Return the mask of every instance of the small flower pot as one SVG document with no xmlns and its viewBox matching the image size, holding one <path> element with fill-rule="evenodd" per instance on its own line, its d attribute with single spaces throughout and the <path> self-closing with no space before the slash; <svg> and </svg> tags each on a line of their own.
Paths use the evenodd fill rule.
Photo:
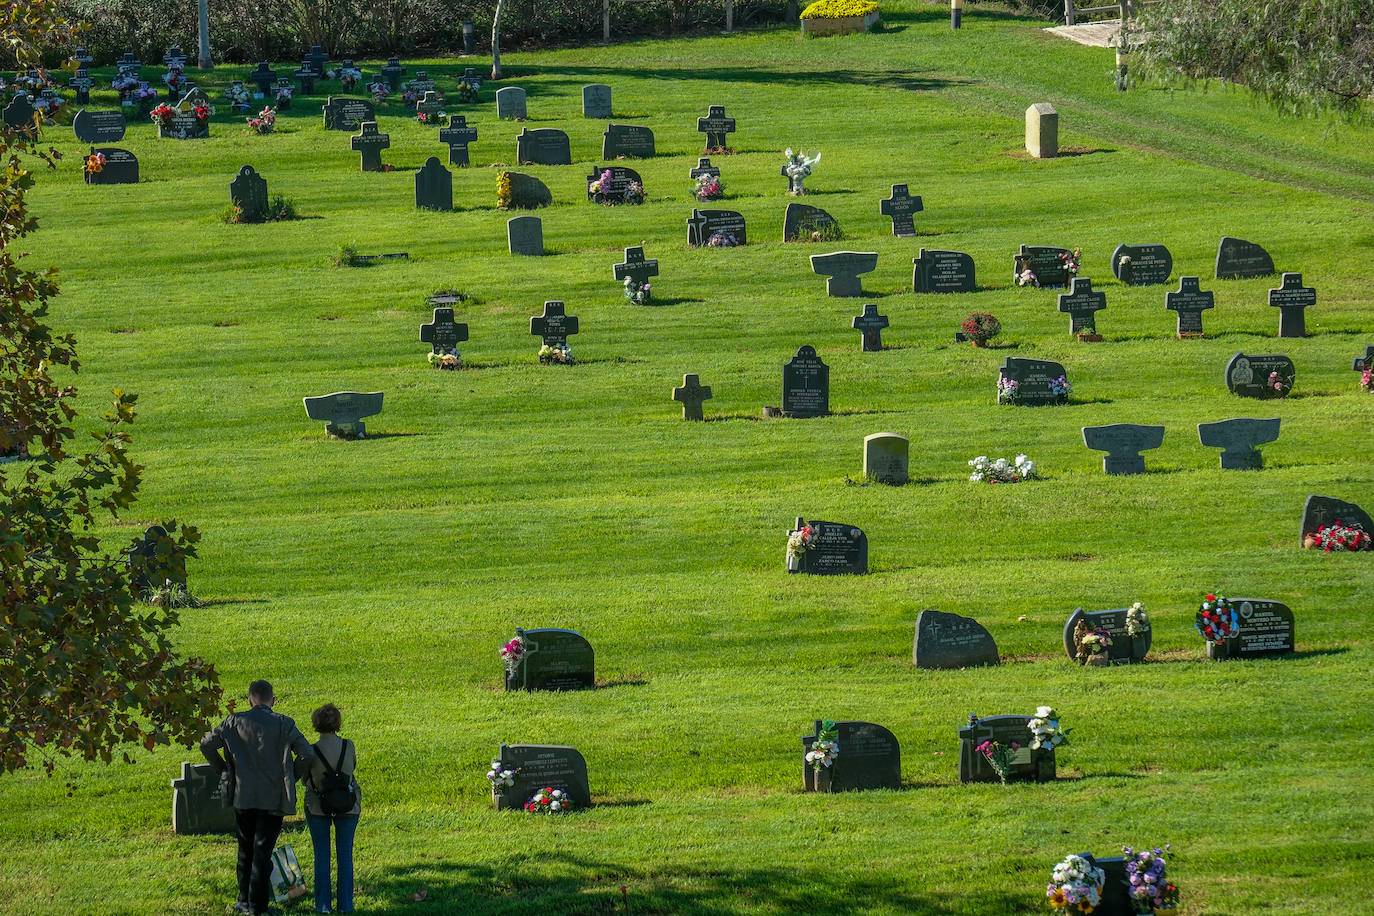
<svg viewBox="0 0 1374 916">
<path fill-rule="evenodd" d="M 854 16 L 830 18 L 809 18 L 801 20 L 802 31 L 804 35 L 814 35 L 845 34 L 853 32 L 867 32 L 880 21 L 880 14 L 878 10 L 862 16 Z"/>
<path fill-rule="evenodd" d="M 816 766 L 814 769 L 814 781 L 815 791 L 819 793 L 828 793 L 832 792 L 832 767 Z"/>
<path fill-rule="evenodd" d="M 1302 543 L 1303 549 L 1312 549 L 1316 547 L 1319 542 L 1315 534 L 1309 533 L 1304 536 Z"/>
<path fill-rule="evenodd" d="M 1238 656 L 1239 642 L 1239 637 L 1231 637 L 1223 640 L 1213 641 L 1207 641 L 1207 657 L 1212 660 L 1225 660 Z"/>
</svg>

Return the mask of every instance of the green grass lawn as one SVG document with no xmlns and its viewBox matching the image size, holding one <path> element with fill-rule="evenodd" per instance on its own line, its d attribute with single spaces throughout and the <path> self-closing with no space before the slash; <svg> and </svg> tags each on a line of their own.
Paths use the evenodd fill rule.
<svg viewBox="0 0 1374 916">
<path fill-rule="evenodd" d="M 209 605 L 183 614 L 180 649 L 215 661 L 231 696 L 267 676 L 301 725 L 321 702 L 337 702 L 358 748 L 365 809 L 357 840 L 359 911 L 386 913 L 1004 914 L 1041 912 L 1050 868 L 1067 853 L 1172 843 L 1183 914 L 1367 913 L 1371 830 L 1371 558 L 1296 550 L 1302 500 L 1317 492 L 1374 506 L 1374 403 L 1349 365 L 1374 339 L 1374 130 L 1331 120 L 1290 120 L 1229 89 L 1114 91 L 1111 53 L 1051 38 L 1035 22 L 976 7 L 952 33 L 945 5 L 885 4 L 881 33 L 804 41 L 791 29 L 506 55 L 507 80 L 528 90 L 529 123 L 497 122 L 490 83 L 465 113 L 480 135 L 454 179 L 455 213 L 415 212 L 412 171 L 445 147 L 392 103 L 380 112 L 395 173 L 360 173 L 346 133 L 323 131 L 316 98 L 298 98 L 274 136 L 254 137 L 222 100 L 208 141 L 161 141 L 141 122 L 119 144 L 140 157 L 138 186 L 86 187 L 69 130 L 47 132 L 66 158 L 35 190 L 34 262 L 62 269 L 50 323 L 79 336 L 81 411 L 91 423 L 117 386 L 140 394 L 133 457 L 148 468 L 137 510 L 107 532 L 113 551 L 156 518 L 180 517 L 204 532 L 191 586 Z M 26 914 L 217 913 L 234 895 L 232 839 L 172 836 L 168 780 L 199 753 L 175 747 L 112 768 L 63 763 L 55 779 L 27 773 L 0 779 L 0 911 Z M 1027 713 L 1054 704 L 1074 732 L 1053 785 L 959 786 L 956 730 L 970 714 Z M 575 744 L 587 758 L 596 807 L 555 822 L 491 812 L 485 768 L 500 742 Z M 820 797 L 800 793 L 800 737 L 816 718 L 874 720 L 901 740 L 904 790 Z M 1296 612 L 1298 653 L 1280 659 L 1209 664 L 1191 618 L 1209 590 L 1282 600 Z M 548 183 L 556 203 L 542 212 L 547 258 L 511 258 L 494 189 L 522 127 L 559 127 L 570 134 L 575 166 L 521 168 Z M 503 694 L 497 650 L 518 625 L 573 627 L 595 645 L 601 689 L 576 694 Z M 584 199 L 605 123 L 581 118 L 580 87 L 611 84 L 617 121 L 653 127 L 659 156 L 637 163 L 650 199 L 642 207 L 598 208 Z M 730 251 L 685 245 L 700 118 L 716 103 L 738 120 L 734 155 L 714 157 L 752 243 Z M 1021 243 L 1082 247 L 1084 275 L 1108 295 L 1099 344 L 1073 342 L 1051 291 L 1012 287 L 1012 256 Z M 1063 657 L 1060 629 L 1073 608 L 1123 608 L 1143 600 L 1156 625 L 1149 665 L 1083 670 Z M 1304 340 L 1280 340 L 1266 293 L 1279 279 L 1211 280 L 1220 236 L 1252 239 L 1319 291 Z M 784 536 L 796 515 L 858 524 L 870 537 L 871 575 L 820 579 L 783 573 Z M 923 607 L 975 616 L 995 635 L 1003 666 L 941 673 L 911 667 L 912 624 Z M 834 247 L 782 243 L 783 148 L 823 152 L 806 200 L 836 216 L 848 238 Z M 1071 406 L 1035 410 L 995 406 L 996 367 L 1010 354 L 1062 361 L 1076 389 Z M 761 422 L 760 407 L 779 403 L 782 365 L 807 343 L 831 366 L 831 417 Z M 1240 415 L 1283 419 L 1261 472 L 1222 472 L 1195 425 Z M 1143 477 L 1107 478 L 1079 428 L 1122 421 L 1167 427 Z M 1234 352 L 1289 354 L 1299 374 L 1291 397 L 1261 404 L 1229 395 L 1221 371 Z M 386 392 L 366 442 L 334 442 L 304 413 L 300 398 L 339 390 Z M 435 289 L 461 289 L 465 372 L 432 372 L 417 333 Z M 270 225 L 227 226 L 228 182 L 247 162 L 308 218 Z M 912 294 L 912 259 L 923 246 L 971 253 L 981 290 L 957 297 Z M 807 256 L 840 247 L 880 253 L 863 299 L 828 300 Z M 555 298 L 581 319 L 573 367 L 539 367 L 527 320 Z M 912 485 L 858 487 L 863 436 L 885 430 L 910 436 Z M 1116 244 L 1168 244 L 1176 267 L 1168 287 L 1127 288 L 1110 277 Z M 1217 294 L 1204 340 L 1178 340 L 1163 298 L 1186 274 Z M 628 305 L 611 273 L 627 245 L 641 244 L 660 264 L 655 308 Z M 1056 104 L 1066 157 L 1038 162 L 1023 153 L 1023 109 L 1038 100 Z M 1021 453 L 1036 459 L 1046 479 L 1009 488 L 968 482 L 968 459 Z M 925 198 L 916 239 L 895 239 L 877 204 L 900 181 Z M 669 391 L 690 371 L 715 390 L 704 424 L 684 424 Z M 996 349 L 954 344 L 953 333 L 971 311 L 994 312 L 1006 329 Z M 850 321 L 871 300 L 891 319 L 883 353 L 862 354 Z M 366 253 L 409 251 L 410 261 L 349 270 L 331 262 L 347 243 Z M 406 61 L 450 88 L 467 60 Z M 201 81 L 215 97 L 248 66 L 222 66 Z M 310 873 L 309 837 L 297 824 L 286 833 Z"/>
</svg>

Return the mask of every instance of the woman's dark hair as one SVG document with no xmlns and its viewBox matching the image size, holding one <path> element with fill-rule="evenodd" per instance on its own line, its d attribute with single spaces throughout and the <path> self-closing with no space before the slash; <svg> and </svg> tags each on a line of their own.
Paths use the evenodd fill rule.
<svg viewBox="0 0 1374 916">
<path fill-rule="evenodd" d="M 320 733 L 335 733 L 341 728 L 342 718 L 340 710 L 333 703 L 327 703 L 312 712 L 311 721 L 315 730 Z"/>
</svg>

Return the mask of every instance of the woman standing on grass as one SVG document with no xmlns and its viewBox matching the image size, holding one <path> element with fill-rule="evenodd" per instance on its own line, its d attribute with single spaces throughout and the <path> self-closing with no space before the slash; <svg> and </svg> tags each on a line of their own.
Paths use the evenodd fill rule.
<svg viewBox="0 0 1374 916">
<path fill-rule="evenodd" d="M 338 871 L 337 912 L 353 913 L 353 841 L 360 813 L 360 792 L 353 774 L 356 767 L 356 750 L 352 742 L 337 735 L 342 723 L 341 713 L 334 704 L 328 703 L 312 712 L 312 725 L 320 736 L 314 746 L 315 756 L 306 784 L 306 820 L 311 836 L 314 853 L 314 881 L 315 913 L 331 913 L 330 831 L 333 826 Z"/>
</svg>

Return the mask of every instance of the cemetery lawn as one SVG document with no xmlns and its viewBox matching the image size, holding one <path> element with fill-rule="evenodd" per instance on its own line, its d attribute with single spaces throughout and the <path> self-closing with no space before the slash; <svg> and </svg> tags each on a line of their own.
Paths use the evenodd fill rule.
<svg viewBox="0 0 1374 916">
<path fill-rule="evenodd" d="M 1111 53 L 1048 37 L 1036 23 L 978 4 L 952 33 L 946 5 L 884 3 L 882 32 L 803 41 L 789 28 L 504 56 L 509 84 L 528 89 L 529 123 L 497 122 L 489 83 L 479 106 L 449 107 L 479 129 L 469 169 L 454 169 L 455 213 L 414 211 L 412 171 L 445 148 L 391 102 L 379 113 L 394 173 L 361 173 L 346 134 L 321 129 L 318 97 L 298 98 L 274 136 L 254 137 L 219 96 L 248 66 L 221 66 L 201 80 L 219 104 L 208 141 L 161 141 L 140 121 L 118 145 L 138 154 L 141 184 L 86 187 L 69 129 L 47 131 L 65 159 L 34 191 L 33 262 L 62 270 L 50 323 L 79 337 L 81 418 L 91 426 L 116 386 L 139 394 L 133 457 L 147 469 L 136 511 L 101 532 L 114 552 L 156 518 L 179 517 L 204 532 L 190 584 L 208 606 L 183 612 L 179 648 L 215 661 L 230 697 L 265 676 L 310 738 L 309 711 L 333 700 L 359 750 L 364 812 L 357 839 L 358 912 L 497 914 L 1040 913 L 1051 866 L 1070 853 L 1172 843 L 1183 914 L 1356 914 L 1369 908 L 1374 567 L 1369 557 L 1297 550 L 1301 504 L 1313 492 L 1374 506 L 1374 402 L 1349 367 L 1374 339 L 1374 129 L 1277 115 L 1233 89 L 1113 91 Z M 198 751 L 162 747 L 127 766 L 76 765 L 0 778 L 0 912 L 31 914 L 217 914 L 234 896 L 232 839 L 171 835 L 169 781 Z M 1053 704 L 1073 731 L 1053 785 L 958 785 L 956 730 L 970 714 L 1028 713 Z M 485 771 L 500 742 L 576 745 L 587 758 L 595 808 L 555 821 L 491 811 Z M 902 743 L 903 791 L 802 795 L 800 741 L 815 719 L 862 719 L 886 725 Z M 1191 622 L 1200 596 L 1212 592 L 1282 600 L 1295 611 L 1297 652 L 1284 658 L 1209 664 Z M 509 256 L 492 163 L 512 164 L 521 127 L 567 130 L 575 166 L 522 168 L 551 187 L 543 259 Z M 503 694 L 497 650 L 520 627 L 572 627 L 595 645 L 599 689 L 571 694 Z M 738 120 L 733 156 L 712 156 L 750 233 L 746 248 L 692 250 L 685 244 L 697 119 L 716 103 Z M 650 198 L 642 207 L 600 208 L 584 200 L 605 123 L 581 118 L 581 86 L 611 84 L 617 121 L 652 127 L 659 156 L 635 163 Z M 1052 291 L 1011 287 L 1012 256 L 1021 243 L 1082 247 L 1083 274 L 1108 295 L 1097 344 L 1072 341 Z M 1073 608 L 1122 608 L 1141 600 L 1156 626 L 1149 664 L 1084 670 L 1065 658 L 1060 631 Z M 1255 240 L 1319 292 L 1305 339 L 1281 340 L 1265 294 L 1280 279 L 1211 280 L 1220 236 Z M 870 576 L 818 578 L 783 573 L 784 536 L 797 516 L 857 524 L 870 537 Z M 923 607 L 976 617 L 997 639 L 1002 667 L 941 673 L 911 667 L 913 623 Z M 848 236 L 838 245 L 782 244 L 783 148 L 823 153 L 807 187 Z M 807 343 L 831 366 L 831 417 L 762 422 L 760 408 L 779 403 L 782 365 Z M 997 368 L 1008 355 L 1062 361 L 1075 388 L 1069 407 L 996 407 Z M 1107 478 L 1079 428 L 1122 421 L 1167 427 L 1142 477 Z M 1260 472 L 1222 471 L 1195 425 L 1244 416 L 1282 418 Z M 1291 397 L 1260 403 L 1228 394 L 1221 369 L 1234 352 L 1289 354 L 1298 370 Z M 464 372 L 432 372 L 417 337 L 427 294 L 461 290 Z M 365 442 L 331 442 L 300 399 L 339 390 L 386 393 Z M 229 180 L 248 162 L 306 218 L 267 225 L 225 225 Z M 911 262 L 921 247 L 964 250 L 977 262 L 978 293 L 914 295 Z M 862 299 L 827 299 L 807 256 L 841 248 L 880 253 Z M 859 486 L 862 437 L 880 430 L 911 437 L 911 485 Z M 571 367 L 540 367 L 528 323 L 551 298 L 581 319 Z M 1116 244 L 1166 243 L 1175 261 L 1168 286 L 1129 288 L 1110 278 Z M 1163 297 L 1186 274 L 1217 294 L 1203 340 L 1177 340 Z M 626 303 L 611 268 L 638 243 L 660 263 L 652 308 Z M 1040 161 L 1023 153 L 1023 110 L 1040 100 L 1057 106 L 1064 157 Z M 968 459 L 1030 454 L 1046 479 L 1012 486 L 969 483 Z M 901 181 L 925 199 L 914 239 L 895 239 L 877 204 Z M 713 388 L 704 423 L 686 424 L 669 392 L 690 371 Z M 975 310 L 996 314 L 1006 331 L 991 349 L 953 342 L 960 320 Z M 883 352 L 864 354 L 850 322 L 869 301 L 890 318 Z M 343 244 L 411 260 L 352 270 L 331 263 Z M 450 88 L 468 60 L 404 60 Z M 311 874 L 309 834 L 292 818 L 284 835 Z"/>
</svg>

